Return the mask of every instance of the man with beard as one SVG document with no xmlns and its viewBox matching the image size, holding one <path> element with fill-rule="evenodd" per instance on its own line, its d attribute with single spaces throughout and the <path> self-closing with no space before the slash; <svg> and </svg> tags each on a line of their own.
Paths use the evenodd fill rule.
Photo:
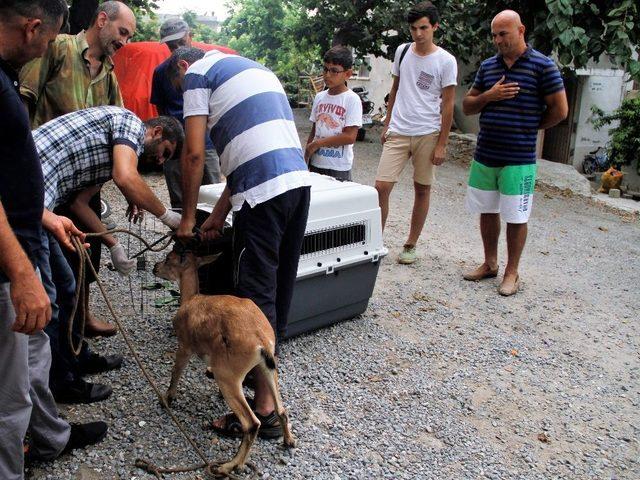
<svg viewBox="0 0 640 480">
<path fill-rule="evenodd" d="M 56 118 L 33 131 L 33 135 L 45 178 L 44 207 L 50 210 L 67 203 L 82 218 L 90 231 L 106 231 L 99 218 L 89 207 L 89 199 L 98 192 L 103 184 L 112 179 L 130 203 L 138 206 L 159 218 L 164 224 L 173 229 L 177 228 L 180 222 L 180 214 L 167 210 L 138 173 L 138 166 L 160 165 L 174 154 L 176 146 L 184 140 L 183 129 L 179 122 L 169 117 L 156 117 L 144 123 L 130 111 L 119 107 L 105 106 L 82 110 Z M 119 366 L 122 360 L 119 356 L 101 357 L 85 348 L 76 359 L 66 339 L 75 292 L 75 283 L 72 270 L 56 242 L 49 236 L 47 243 L 50 251 L 48 262 L 40 268 L 49 272 L 51 281 L 44 284 L 54 301 L 58 321 L 47 330 L 54 353 L 50 376 L 51 389 L 57 401 L 64 403 L 89 403 L 103 400 L 111 394 L 109 386 L 86 383 L 81 378 L 82 374 L 96 373 Z M 106 239 L 111 250 L 113 263 L 120 272 L 127 274 L 133 267 L 123 250 L 118 249 L 114 239 Z"/>
<path fill-rule="evenodd" d="M 119 1 L 105 1 L 97 9 L 87 30 L 74 35 L 58 35 L 43 57 L 26 65 L 20 72 L 21 94 L 30 112 L 31 124 L 34 129 L 58 116 L 91 107 L 106 105 L 124 106 L 110 56 L 131 40 L 136 28 L 135 16 L 129 7 Z M 89 312 L 88 284 L 95 280 L 92 275 L 87 275 L 84 303 L 86 334 L 89 338 L 100 336 L 111 336 L 117 334 L 115 326 L 100 320 Z M 88 241 L 91 247 L 91 260 L 97 272 L 100 266 L 101 244 L 100 238 L 93 238 Z M 84 220 L 63 205 L 57 213 L 67 216 L 83 231 L 92 231 Z M 93 213 L 100 215 L 100 196 L 95 194 L 90 203 Z M 71 265 L 77 273 L 77 263 L 74 258 Z"/>
<path fill-rule="evenodd" d="M 130 40 L 135 32 L 136 24 L 135 16 L 129 7 L 119 1 L 105 1 L 97 10 L 88 29 L 75 35 L 59 34 L 44 56 L 27 64 L 20 72 L 21 94 L 29 108 L 32 125 L 34 129 L 56 117 L 82 109 L 104 105 L 124 106 L 115 74 L 113 70 L 114 66 L 110 57 Z"/>
</svg>

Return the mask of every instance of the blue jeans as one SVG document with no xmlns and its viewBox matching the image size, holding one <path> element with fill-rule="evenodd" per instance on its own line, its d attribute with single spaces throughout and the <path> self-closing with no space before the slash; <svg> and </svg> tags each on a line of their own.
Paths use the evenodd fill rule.
<svg viewBox="0 0 640 480">
<path fill-rule="evenodd" d="M 74 355 L 68 341 L 68 328 L 74 300 L 76 284 L 73 272 L 58 243 L 50 233 L 42 231 L 42 249 L 36 254 L 36 265 L 40 271 L 43 285 L 51 301 L 52 317 L 45 329 L 50 341 L 52 356 L 52 362 L 50 372 L 50 388 L 55 391 L 79 378 L 79 362 L 88 355 L 88 349 L 85 343 L 78 359 Z M 81 340 L 75 325 L 73 335 L 75 344 Z"/>
</svg>

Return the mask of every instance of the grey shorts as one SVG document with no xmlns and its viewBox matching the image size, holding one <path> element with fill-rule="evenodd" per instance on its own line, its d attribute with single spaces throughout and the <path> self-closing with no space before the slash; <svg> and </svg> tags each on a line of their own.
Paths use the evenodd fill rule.
<svg viewBox="0 0 640 480">
<path fill-rule="evenodd" d="M 308 169 L 312 172 L 324 175 L 330 176 L 340 181 L 352 181 L 351 170 L 343 171 L 328 169 L 321 168 L 310 165 Z"/>
</svg>

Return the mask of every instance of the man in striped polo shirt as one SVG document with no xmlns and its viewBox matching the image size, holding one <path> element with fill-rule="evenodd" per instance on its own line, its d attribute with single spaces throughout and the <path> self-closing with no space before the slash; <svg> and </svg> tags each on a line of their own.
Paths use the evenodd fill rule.
<svg viewBox="0 0 640 480">
<path fill-rule="evenodd" d="M 227 184 L 221 197 L 210 216 L 201 227 L 204 239 L 212 239 L 219 236 L 229 211 L 235 211 L 233 244 L 235 294 L 253 300 L 264 313 L 274 330 L 277 344 L 286 334 L 287 320 L 308 213 L 310 194 L 308 173 L 292 112 L 285 93 L 277 77 L 264 66 L 243 57 L 212 51 L 206 53 L 194 48 L 182 47 L 173 53 L 167 72 L 183 86 L 186 139 L 181 159 L 183 184 L 183 218 L 177 236 L 187 239 L 193 236 L 197 198 L 204 161 L 205 133 L 209 134 L 220 158 L 222 173 L 227 177 Z M 256 375 L 255 404 L 256 415 L 261 422 L 260 436 L 280 436 L 280 429 L 268 385 L 260 375 Z M 238 419 L 231 413 L 213 424 L 217 433 L 235 435 L 241 431 Z"/>
<path fill-rule="evenodd" d="M 491 26 L 493 41 L 499 53 L 481 63 L 473 85 L 463 101 L 463 112 L 468 115 L 480 113 L 480 130 L 473 162 L 471 167 L 466 202 L 467 209 L 473 213 L 480 213 L 480 227 L 484 248 L 484 263 L 474 270 L 464 274 L 465 279 L 474 281 L 496 277 L 498 273 L 497 249 L 500 230 L 500 217 L 507 222 L 507 240 L 508 260 L 503 279 L 498 290 L 501 295 L 507 296 L 515 294 L 519 288 L 518 264 L 526 241 L 528 220 L 532 207 L 536 170 L 536 142 L 538 130 L 550 128 L 566 118 L 568 111 L 567 100 L 560 72 L 552 60 L 529 46 L 525 40 L 525 29 L 516 11 L 504 10 L 494 17 Z"/>
</svg>

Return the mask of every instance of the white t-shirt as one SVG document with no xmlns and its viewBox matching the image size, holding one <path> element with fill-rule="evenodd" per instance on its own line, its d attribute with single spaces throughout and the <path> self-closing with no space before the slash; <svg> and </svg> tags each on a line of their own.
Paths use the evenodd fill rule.
<svg viewBox="0 0 640 480">
<path fill-rule="evenodd" d="M 330 95 L 327 90 L 318 93 L 314 100 L 310 120 L 315 123 L 315 139 L 321 139 L 338 135 L 342 133 L 343 128 L 353 126 L 362 126 L 362 106 L 360 97 L 350 89 L 338 95 Z M 353 161 L 353 144 L 334 147 L 322 147 L 316 151 L 310 160 L 310 164 L 319 168 L 346 171 L 351 170 Z"/>
<path fill-rule="evenodd" d="M 420 56 L 414 52 L 414 45 L 410 46 L 400 65 L 400 56 L 406 44 L 402 44 L 396 51 L 391 74 L 400 78 L 397 92 L 388 131 L 407 136 L 420 136 L 439 131 L 441 124 L 441 92 L 443 88 L 457 84 L 457 65 L 455 57 L 445 50 L 439 47 L 432 53 L 426 56 Z"/>
</svg>

